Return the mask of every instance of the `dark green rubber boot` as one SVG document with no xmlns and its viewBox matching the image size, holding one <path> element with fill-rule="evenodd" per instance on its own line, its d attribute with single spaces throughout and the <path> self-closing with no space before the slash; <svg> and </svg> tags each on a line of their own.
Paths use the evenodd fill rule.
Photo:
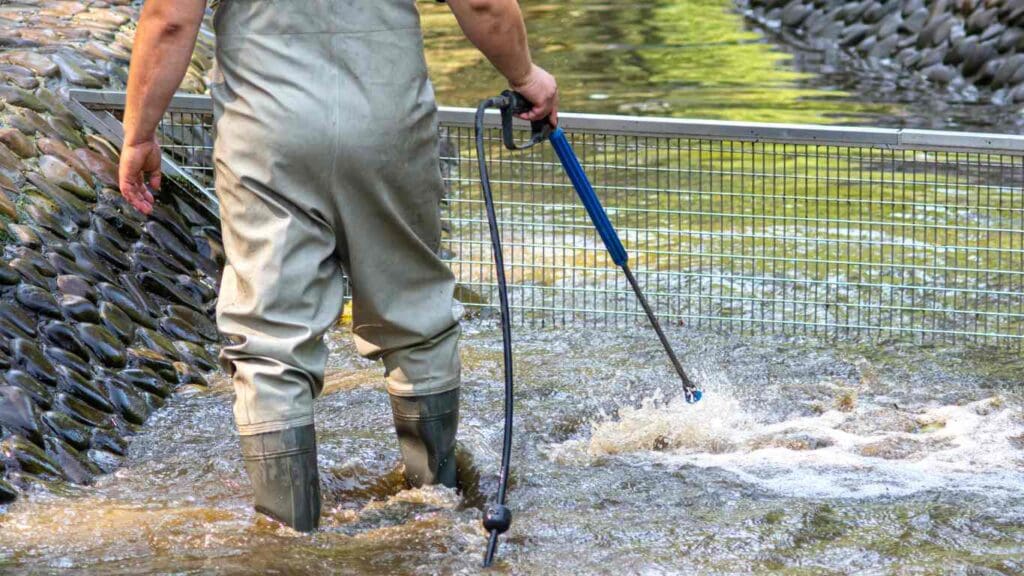
<svg viewBox="0 0 1024 576">
<path fill-rule="evenodd" d="M 321 502 L 314 425 L 310 425 L 281 431 L 239 437 L 244 463 L 252 484 L 256 510 L 288 525 L 297 531 L 308 532 L 316 530 L 319 525 Z"/>
<path fill-rule="evenodd" d="M 455 450 L 459 411 L 459 389 L 432 395 L 407 397 L 390 396 L 396 430 L 405 467 L 406 482 L 413 487 L 436 484 L 442 484 L 448 487 L 456 487 L 456 467 Z"/>
</svg>

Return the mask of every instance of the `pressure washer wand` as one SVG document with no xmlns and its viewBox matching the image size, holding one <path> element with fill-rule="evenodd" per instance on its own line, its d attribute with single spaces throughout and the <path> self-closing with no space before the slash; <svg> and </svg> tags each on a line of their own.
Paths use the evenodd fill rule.
<svg viewBox="0 0 1024 576">
<path fill-rule="evenodd" d="M 684 398 L 689 403 L 695 403 L 701 399 L 702 393 L 687 375 L 674 351 L 648 301 L 642 291 L 628 264 L 628 255 L 597 196 L 562 128 L 555 128 L 549 138 L 556 153 L 612 259 L 623 271 L 655 331 L 683 385 Z"/>
<path fill-rule="evenodd" d="M 621 268 L 657 334 L 683 384 L 685 400 L 693 404 L 701 399 L 702 393 L 690 380 L 673 350 L 628 264 L 628 255 L 563 131 L 559 127 L 553 130 L 547 119 L 533 122 L 531 138 L 525 143 L 514 142 L 512 116 L 531 110 L 532 106 L 521 94 L 506 90 L 499 96 L 482 101 L 476 110 L 475 121 L 475 135 L 478 166 L 494 259 L 500 307 L 503 350 L 505 395 L 504 400 L 504 429 L 499 484 L 495 500 L 484 513 L 483 524 L 489 535 L 483 566 L 488 567 L 492 565 L 497 549 L 499 536 L 510 528 L 512 517 L 510 509 L 506 505 L 507 490 L 510 471 L 513 424 L 513 371 L 510 317 L 507 286 L 500 235 L 490 182 L 487 170 L 483 129 L 485 112 L 489 108 L 497 108 L 501 110 L 503 144 L 510 150 L 522 150 L 549 139 L 614 262 Z"/>
</svg>

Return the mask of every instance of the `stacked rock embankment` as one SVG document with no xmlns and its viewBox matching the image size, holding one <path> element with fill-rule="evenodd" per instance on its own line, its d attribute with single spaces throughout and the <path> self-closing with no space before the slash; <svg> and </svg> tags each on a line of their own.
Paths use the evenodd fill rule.
<svg viewBox="0 0 1024 576">
<path fill-rule="evenodd" d="M 163 195 L 148 220 L 124 202 L 117 190 L 118 149 L 83 127 L 67 108 L 66 88 L 124 87 L 138 7 L 125 1 L 18 2 L 0 4 L 0 338 L 0 504 L 44 481 L 89 482 L 95 475 L 112 470 L 126 453 L 127 439 L 180 387 L 206 386 L 204 374 L 215 369 L 215 357 L 220 337 L 211 319 L 222 260 L 218 223 L 206 205 L 183 191 Z M 212 35 L 204 32 L 182 89 L 195 92 L 206 90 L 203 77 L 212 57 Z M 165 180 L 165 192 L 176 184 Z"/>
<path fill-rule="evenodd" d="M 864 0 L 857 2 L 837 0 L 740 0 L 741 7 L 751 19 L 769 28 L 786 30 L 796 43 L 813 50 L 827 51 L 839 48 L 863 60 L 867 66 L 889 71 L 919 75 L 939 87 L 948 87 L 954 91 L 997 103 L 1024 103 L 1024 0 L 941 0 L 930 2 L 923 0 Z"/>
</svg>

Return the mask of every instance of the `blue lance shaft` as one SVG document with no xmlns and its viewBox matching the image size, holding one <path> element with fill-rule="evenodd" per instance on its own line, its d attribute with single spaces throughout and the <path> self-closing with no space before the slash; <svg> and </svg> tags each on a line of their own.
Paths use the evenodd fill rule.
<svg viewBox="0 0 1024 576">
<path fill-rule="evenodd" d="M 695 403 L 701 399 L 702 393 L 687 375 L 658 321 L 628 264 L 628 255 L 616 231 L 610 221 L 563 130 L 556 127 L 551 133 L 549 139 L 557 155 L 614 263 L 621 268 L 655 331 L 683 385 L 685 400 L 689 403 Z"/>
</svg>

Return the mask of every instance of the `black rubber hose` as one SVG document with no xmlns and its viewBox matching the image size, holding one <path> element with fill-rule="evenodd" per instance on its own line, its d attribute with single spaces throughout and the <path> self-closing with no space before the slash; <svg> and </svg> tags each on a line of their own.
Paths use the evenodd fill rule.
<svg viewBox="0 0 1024 576">
<path fill-rule="evenodd" d="M 511 323 L 501 241 L 491 187 L 487 170 L 484 139 L 484 118 L 486 109 L 510 105 L 504 97 L 485 99 L 476 110 L 475 129 L 476 147 L 481 185 L 488 221 L 498 287 L 503 345 L 505 398 L 504 403 L 504 428 L 499 483 L 495 500 L 485 513 L 483 523 L 489 534 L 489 540 L 483 563 L 484 568 L 492 564 L 497 548 L 499 535 L 508 530 L 511 523 L 511 513 L 505 504 L 510 470 L 513 422 L 513 369 Z"/>
</svg>

